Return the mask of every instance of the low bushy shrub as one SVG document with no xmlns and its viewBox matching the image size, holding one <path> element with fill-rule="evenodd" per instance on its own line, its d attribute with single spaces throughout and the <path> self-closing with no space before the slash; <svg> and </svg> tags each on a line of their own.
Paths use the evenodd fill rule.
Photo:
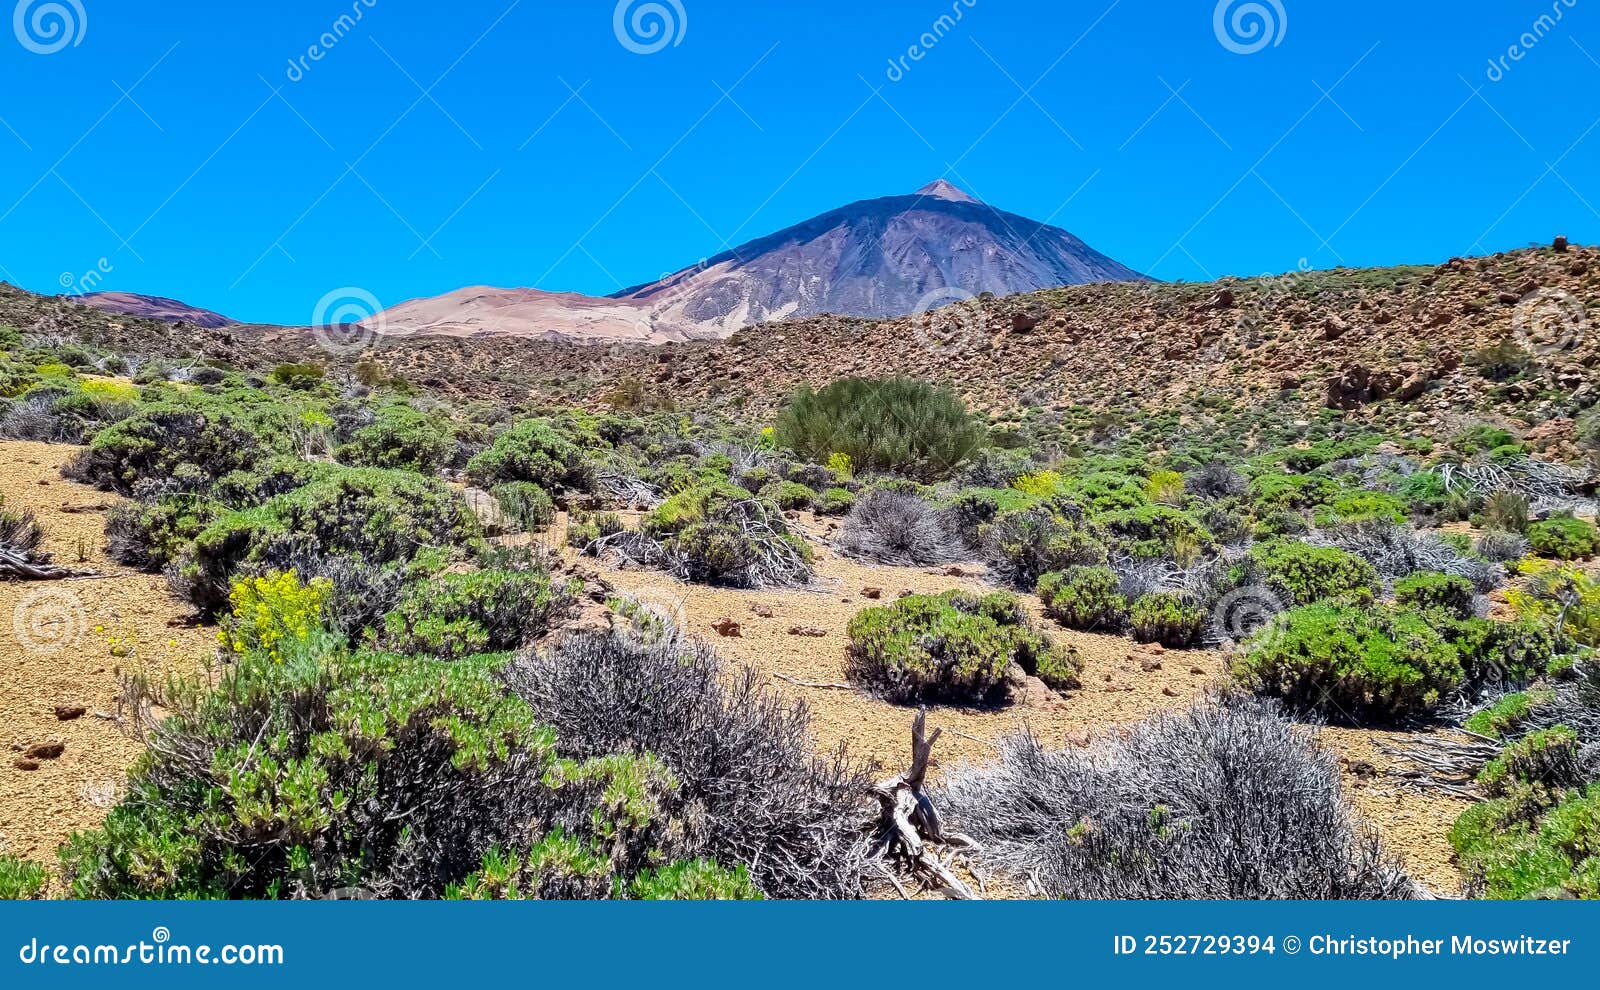
<svg viewBox="0 0 1600 990">
<path fill-rule="evenodd" d="M 961 400 L 948 390 L 907 378 L 868 379 L 847 377 L 815 392 L 805 387 L 791 397 L 778 416 L 774 428 L 774 441 L 780 446 L 794 451 L 809 461 L 821 463 L 837 452 L 847 455 L 855 473 L 886 472 L 924 479 L 944 478 L 982 446 L 987 436 L 984 426 L 968 412 Z"/>
<path fill-rule="evenodd" d="M 614 752 L 655 755 L 679 782 L 668 805 L 675 815 L 697 822 L 685 854 L 748 867 L 751 882 L 768 896 L 783 898 L 847 898 L 860 896 L 869 836 L 861 826 L 871 813 L 863 807 L 871 780 L 866 768 L 837 751 L 827 757 L 816 753 L 808 710 L 773 693 L 768 678 L 749 668 L 727 669 L 708 647 L 682 639 L 673 628 L 649 633 L 582 633 L 567 637 L 549 650 L 520 657 L 507 672 L 509 681 L 542 723 L 552 727 L 560 756 L 581 761 Z"/>
<path fill-rule="evenodd" d="M 0 901 L 36 900 L 44 897 L 48 884 L 48 874 L 43 866 L 8 853 L 0 853 Z"/>
<path fill-rule="evenodd" d="M 1463 683 L 1465 675 L 1458 651 L 1421 616 L 1411 611 L 1324 602 L 1302 607 L 1278 618 L 1247 641 L 1234 663 L 1233 674 L 1247 688 L 1260 695 L 1283 699 L 1291 707 L 1336 719 L 1391 721 L 1428 713 Z"/>
<path fill-rule="evenodd" d="M 1460 816 L 1448 835 L 1472 893 L 1491 898 L 1600 899 L 1600 856 L 1592 836 L 1600 832 L 1600 784 L 1593 784 L 1584 789 L 1568 791 L 1551 807 L 1530 806 L 1514 797 L 1493 799 L 1472 806 Z"/>
<path fill-rule="evenodd" d="M 1527 555 L 1531 548 L 1529 540 L 1521 534 L 1499 531 L 1491 531 L 1483 534 L 1476 543 L 1476 552 L 1489 561 L 1500 563 L 1514 562 Z"/>
<path fill-rule="evenodd" d="M 1040 576 L 1036 591 L 1044 604 L 1045 614 L 1069 628 L 1085 631 L 1116 632 L 1128 621 L 1128 602 L 1120 590 L 1120 579 L 1110 568 L 1082 566 Z"/>
<path fill-rule="evenodd" d="M 812 579 L 810 544 L 789 530 L 776 506 L 726 481 L 689 489 L 670 498 L 644 518 L 640 533 L 654 543 L 640 546 L 647 563 L 662 565 L 677 577 L 690 582 L 749 588 L 804 585 Z"/>
<path fill-rule="evenodd" d="M 1532 551 L 1540 556 L 1564 560 L 1573 560 L 1594 555 L 1600 548 L 1600 533 L 1593 524 L 1563 513 L 1529 525 L 1527 534 Z"/>
<path fill-rule="evenodd" d="M 1260 703 L 1228 699 L 1154 717 L 1125 730 L 1102 735 L 1086 747 L 1049 751 L 1025 733 L 1005 740 L 996 764 L 957 773 L 933 795 L 944 816 L 980 843 L 979 861 L 1012 878 L 1038 883 L 1048 897 L 1088 899 L 1266 899 L 1409 898 L 1417 890 L 1383 849 L 1375 830 L 1360 822 L 1341 796 L 1339 760 L 1307 730 Z"/>
<path fill-rule="evenodd" d="M 850 644 L 846 668 L 847 678 L 877 690 L 886 698 L 899 702 L 934 700 L 981 703 L 1000 699 L 1008 690 L 1007 671 L 1013 664 L 1059 688 L 1077 687 L 1078 656 L 1070 648 L 1057 645 L 1035 632 L 1017 600 L 1006 593 L 978 596 L 959 591 L 932 596 L 909 596 L 887 606 L 863 609 L 848 624 Z"/>
<path fill-rule="evenodd" d="M 856 498 L 855 494 L 845 488 L 833 487 L 823 490 L 818 499 L 816 510 L 819 514 L 829 516 L 839 516 L 847 514 L 853 508 Z"/>
<path fill-rule="evenodd" d="M 450 658 L 514 650 L 548 632 L 555 621 L 571 611 L 576 601 L 570 589 L 556 585 L 544 571 L 488 568 L 466 573 L 447 573 L 419 583 L 405 592 L 396 609 L 385 618 L 385 645 L 396 652 Z"/>
<path fill-rule="evenodd" d="M 592 491 L 594 483 L 594 468 L 582 449 L 545 419 L 531 419 L 519 422 L 499 435 L 488 448 L 472 458 L 467 467 L 470 476 L 486 485 L 518 481 L 536 484 L 548 492 L 558 492 L 563 490 Z"/>
<path fill-rule="evenodd" d="M 1331 547 L 1319 547 L 1293 540 L 1272 540 L 1252 546 L 1243 565 L 1241 581 L 1266 585 L 1295 605 L 1306 605 L 1326 599 L 1372 600 L 1378 585 L 1378 574 L 1371 564 L 1345 551 Z"/>
<path fill-rule="evenodd" d="M 1141 642 L 1152 642 L 1174 648 L 1189 648 L 1201 645 L 1207 626 L 1207 612 L 1192 602 L 1185 593 L 1173 591 L 1158 591 L 1145 594 L 1134 601 L 1128 613 L 1128 627 L 1134 639 Z"/>
<path fill-rule="evenodd" d="M 457 493 L 441 483 L 407 472 L 372 469 L 341 469 L 256 507 L 222 515 L 198 534 L 178 565 L 182 588 L 203 614 L 210 615 L 222 609 L 233 574 L 246 564 L 283 571 L 294 557 L 350 555 L 372 565 L 408 562 L 426 549 L 448 555 L 477 537 L 477 520 Z"/>
<path fill-rule="evenodd" d="M 357 467 L 406 469 L 433 475 L 449 461 L 455 450 L 455 438 L 451 430 L 436 417 L 425 414 L 407 405 L 393 404 L 379 409 L 371 423 L 356 430 L 350 440 L 338 449 L 337 456 L 343 463 Z"/>
<path fill-rule="evenodd" d="M 762 488 L 759 494 L 785 511 L 809 509 L 818 501 L 817 493 L 806 485 L 791 481 L 779 481 Z"/>
<path fill-rule="evenodd" d="M 918 496 L 873 488 L 860 496 L 844 520 L 837 541 L 840 551 L 850 556 L 880 564 L 923 565 L 942 563 L 960 557 L 960 548 L 951 531 L 945 513 Z"/>
<path fill-rule="evenodd" d="M 1393 590 L 1396 603 L 1420 610 L 1437 609 L 1457 619 L 1468 619 L 1474 614 L 1475 593 L 1471 582 L 1459 576 L 1428 572 L 1422 572 L 1395 582 Z"/>
<path fill-rule="evenodd" d="M 134 485 L 143 480 L 163 481 L 187 469 L 200 477 L 217 478 L 234 471 L 247 470 L 264 461 L 272 450 L 243 416 L 220 408 L 196 409 L 163 403 L 146 409 L 99 432 L 87 447 L 63 469 L 67 477 L 126 495 L 132 494 Z"/>
<path fill-rule="evenodd" d="M 1100 566 L 1108 562 L 1107 549 L 1085 524 L 1071 522 L 1047 505 L 1002 513 L 991 523 L 978 529 L 984 559 L 997 579 L 1022 588 L 1034 588 L 1042 574 L 1078 566 Z"/>
<path fill-rule="evenodd" d="M 500 510 L 511 524 L 523 532 L 536 532 L 549 527 L 555 519 L 556 509 L 553 501 L 543 488 L 531 482 L 506 482 L 494 487 L 491 494 Z"/>
</svg>

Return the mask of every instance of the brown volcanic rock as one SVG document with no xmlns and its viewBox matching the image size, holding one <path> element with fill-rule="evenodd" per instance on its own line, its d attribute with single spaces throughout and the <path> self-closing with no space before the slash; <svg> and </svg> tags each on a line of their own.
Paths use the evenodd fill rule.
<svg viewBox="0 0 1600 990">
<path fill-rule="evenodd" d="M 173 323 L 184 322 L 200 327 L 213 329 L 234 326 L 238 322 L 212 311 L 194 307 L 174 299 L 123 292 L 89 292 L 77 297 L 82 303 L 107 312 Z"/>
</svg>

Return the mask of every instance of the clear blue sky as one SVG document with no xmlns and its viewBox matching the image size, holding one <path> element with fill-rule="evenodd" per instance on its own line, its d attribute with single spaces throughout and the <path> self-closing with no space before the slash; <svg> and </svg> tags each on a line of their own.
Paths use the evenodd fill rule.
<svg viewBox="0 0 1600 990">
<path fill-rule="evenodd" d="M 1286 271 L 1300 265 L 1427 263 L 1568 237 L 1600 242 L 1600 5 L 1588 0 L 1284 1 L 1255 3 L 1280 29 L 1255 53 L 1248 34 L 1217 33 L 1213 0 L 810 0 L 804 3 L 684 0 L 676 45 L 641 55 L 617 40 L 613 0 L 276 0 L 272 3 L 76 1 L 85 14 L 76 43 L 49 54 L 50 36 L 0 37 L 0 277 L 48 293 L 105 263 L 99 287 L 173 296 L 244 320 L 303 324 L 330 289 L 359 286 L 387 305 L 476 283 L 602 293 L 645 280 L 848 201 L 910 191 L 940 175 L 1001 208 L 1059 224 L 1125 263 L 1167 280 Z M 353 8 L 363 14 L 319 60 L 297 60 Z M 1526 32 L 1536 44 L 1489 71 Z M 928 32 L 935 43 L 890 70 Z"/>
</svg>

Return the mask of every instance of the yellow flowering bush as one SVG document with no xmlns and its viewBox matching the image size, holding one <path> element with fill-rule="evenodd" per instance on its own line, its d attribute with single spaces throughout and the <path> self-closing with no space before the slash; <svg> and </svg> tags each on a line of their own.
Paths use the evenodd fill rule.
<svg viewBox="0 0 1600 990">
<path fill-rule="evenodd" d="M 1536 619 L 1553 627 L 1560 621 L 1562 632 L 1584 646 L 1600 646 L 1600 579 L 1582 569 L 1553 561 L 1528 558 L 1518 564 L 1517 569 L 1526 579 L 1522 587 L 1507 589 L 1506 598 L 1520 617 Z"/>
<path fill-rule="evenodd" d="M 1062 479 L 1058 472 L 1051 470 L 1042 470 L 1019 476 L 1013 484 L 1013 488 L 1029 496 L 1037 498 L 1047 498 L 1057 493 L 1061 489 Z"/>
<path fill-rule="evenodd" d="M 840 480 L 848 480 L 854 478 L 854 465 L 850 456 L 842 452 L 834 452 L 829 455 L 825 466 Z"/>
<path fill-rule="evenodd" d="M 260 649 L 278 663 L 284 661 L 283 649 L 287 644 L 307 640 L 320 626 L 322 610 L 332 590 L 331 582 L 324 578 L 314 579 L 303 586 L 293 572 L 285 572 L 267 576 L 245 578 L 233 583 L 230 593 L 231 614 L 224 620 L 218 639 L 225 648 L 241 654 L 253 649 Z"/>
</svg>

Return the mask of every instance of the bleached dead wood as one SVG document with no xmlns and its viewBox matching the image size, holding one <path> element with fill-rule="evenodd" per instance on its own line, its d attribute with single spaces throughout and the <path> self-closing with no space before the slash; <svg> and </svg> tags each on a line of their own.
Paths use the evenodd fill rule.
<svg viewBox="0 0 1600 990">
<path fill-rule="evenodd" d="M 925 780 L 932 749 L 942 731 L 936 728 L 930 736 L 926 732 L 926 709 L 919 709 L 912 728 L 912 757 L 909 769 L 904 773 L 876 784 L 872 790 L 880 803 L 881 813 L 874 857 L 881 865 L 886 861 L 908 871 L 915 878 L 956 899 L 981 899 L 938 855 L 931 846 L 949 846 L 956 850 L 977 850 L 978 844 L 967 836 L 946 831 L 937 809 L 925 790 Z M 898 881 L 895 885 L 905 897 L 905 890 Z"/>
</svg>

